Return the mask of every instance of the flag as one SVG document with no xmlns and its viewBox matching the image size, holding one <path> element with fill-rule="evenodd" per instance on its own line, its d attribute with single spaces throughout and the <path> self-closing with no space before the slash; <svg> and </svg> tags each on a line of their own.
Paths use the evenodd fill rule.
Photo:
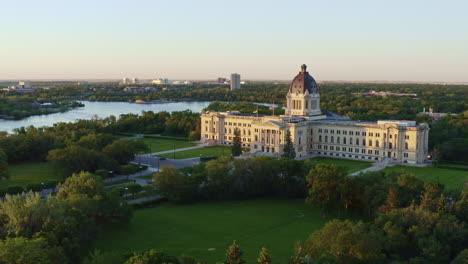
<svg viewBox="0 0 468 264">
<path fill-rule="evenodd" d="M 274 107 L 272 106 L 268 108 L 270 109 L 268 110 L 274 110 Z"/>
<path fill-rule="evenodd" d="M 258 110 L 254 111 L 252 112 L 254 113 L 258 113 Z"/>
</svg>

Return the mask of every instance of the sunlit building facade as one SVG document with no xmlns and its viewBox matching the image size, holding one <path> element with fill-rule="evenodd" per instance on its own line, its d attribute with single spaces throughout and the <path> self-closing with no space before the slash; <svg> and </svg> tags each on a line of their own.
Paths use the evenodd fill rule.
<svg viewBox="0 0 468 264">
<path fill-rule="evenodd" d="M 320 108 L 320 95 L 317 84 L 313 77 L 307 72 L 306 65 L 302 65 L 301 70 L 291 83 L 289 90 L 286 96 L 287 106 L 284 116 L 266 116 L 248 115 L 237 112 L 204 112 L 201 117 L 201 140 L 207 143 L 221 145 L 231 145 L 234 137 L 234 132 L 237 128 L 240 132 L 243 147 L 249 148 L 251 153 L 261 155 L 280 156 L 283 151 L 286 132 L 289 131 L 296 151 L 296 157 L 318 156 L 377 161 L 387 160 L 396 162 L 416 164 L 424 162 L 427 157 L 429 128 L 428 124 L 418 124 L 414 121 L 386 120 L 371 122 L 353 121 Z"/>
</svg>

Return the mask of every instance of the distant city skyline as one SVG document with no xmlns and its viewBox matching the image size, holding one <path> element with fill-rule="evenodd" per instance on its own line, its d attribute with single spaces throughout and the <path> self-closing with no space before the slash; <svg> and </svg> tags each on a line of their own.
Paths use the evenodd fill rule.
<svg viewBox="0 0 468 264">
<path fill-rule="evenodd" d="M 202 0 L 158 1 L 141 0 L 132 2 L 103 0 L 97 1 L 20 0 L 2 2 L 0 45 L 0 80 L 105 79 L 120 80 L 124 77 L 144 79 L 167 78 L 171 80 L 215 80 L 219 77 L 229 77 L 232 72 L 238 72 L 244 80 L 287 80 L 296 74 L 299 66 L 305 62 L 309 71 L 317 80 L 340 81 L 468 82 L 468 18 L 465 13 L 468 8 L 468 1 L 420 1 L 374 1 L 370 0 L 352 1 L 316 1 L 298 0 L 294 2 L 267 0 L 249 1 L 245 0 L 229 1 Z"/>
</svg>

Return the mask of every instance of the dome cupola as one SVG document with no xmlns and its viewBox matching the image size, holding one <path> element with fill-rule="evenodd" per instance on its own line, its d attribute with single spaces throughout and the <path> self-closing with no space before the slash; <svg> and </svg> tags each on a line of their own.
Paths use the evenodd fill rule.
<svg viewBox="0 0 468 264">
<path fill-rule="evenodd" d="M 318 89 L 317 84 L 313 77 L 307 72 L 307 67 L 304 63 L 301 67 L 301 71 L 299 73 L 293 80 L 290 87 L 289 92 L 292 93 L 296 93 L 305 94 L 307 91 L 309 94 L 314 93 L 318 93 Z"/>
</svg>

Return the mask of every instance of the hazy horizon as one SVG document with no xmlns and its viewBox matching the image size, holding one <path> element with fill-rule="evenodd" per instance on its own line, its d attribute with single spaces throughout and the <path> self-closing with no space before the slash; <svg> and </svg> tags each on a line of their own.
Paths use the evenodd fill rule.
<svg viewBox="0 0 468 264">
<path fill-rule="evenodd" d="M 308 71 L 319 81 L 468 83 L 468 17 L 464 14 L 468 8 L 466 1 L 356 1 L 313 1 L 299 0 L 294 2 L 278 1 L 217 1 L 211 0 L 193 1 L 183 0 L 175 2 L 142 0 L 133 2 L 104 0 L 98 1 L 19 0 L 3 2 L 0 23 L 5 26 L 0 37 L 0 80 L 117 80 L 123 77 L 146 79 L 165 78 L 172 80 L 213 80 L 218 77 L 230 78 L 230 73 L 240 73 L 242 80 L 270 80 L 287 81 L 295 76 L 303 63 L 308 64 Z"/>
</svg>

